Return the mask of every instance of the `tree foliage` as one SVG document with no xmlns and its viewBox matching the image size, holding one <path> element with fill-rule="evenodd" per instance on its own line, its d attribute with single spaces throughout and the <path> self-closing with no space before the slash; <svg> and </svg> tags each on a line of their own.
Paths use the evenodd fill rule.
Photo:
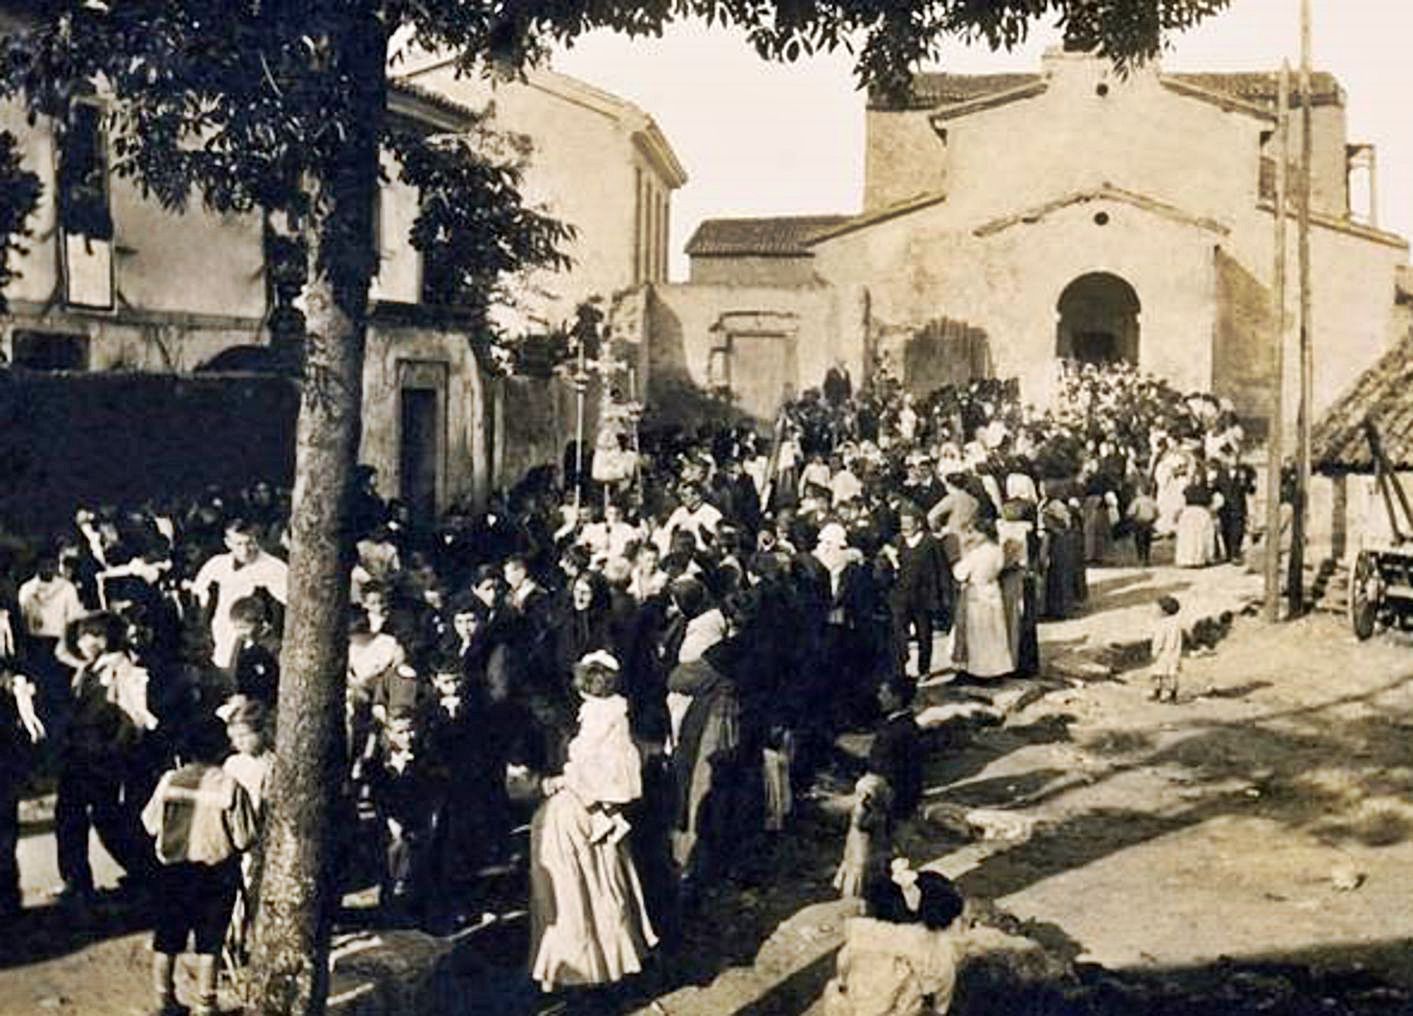
<svg viewBox="0 0 1413 1016">
<path fill-rule="evenodd" d="M 25 223 L 36 206 L 41 192 L 41 185 L 38 177 L 23 166 L 16 138 L 8 132 L 0 131 L 0 314 L 6 310 L 4 290 L 19 274 L 12 264 L 12 258 L 22 255 L 25 249 L 22 241 L 31 234 Z"/>
<path fill-rule="evenodd" d="M 328 985 L 327 947 L 335 893 L 330 877 L 334 801 L 342 763 L 350 495 L 358 446 L 369 283 L 376 269 L 372 213 L 382 151 L 396 152 L 404 179 L 422 190 L 423 204 L 410 240 L 426 252 L 448 292 L 474 287 L 519 265 L 561 263 L 560 246 L 568 234 L 520 200 L 517 162 L 490 158 L 468 138 L 449 139 L 408 130 L 388 117 L 389 59 L 393 44 L 455 54 L 460 72 L 512 74 L 596 28 L 646 37 L 687 16 L 736 27 L 763 57 L 789 61 L 842 47 L 853 54 L 859 84 L 895 93 L 906 91 L 914 68 L 937 57 L 943 40 L 959 38 L 1010 49 L 1043 18 L 1061 22 L 1071 40 L 1090 45 L 1122 64 L 1156 54 L 1169 31 L 1183 29 L 1226 5 L 1224 0 L 707 0 L 32 0 L 22 0 L 29 26 L 0 40 L 0 98 L 21 97 L 33 115 L 51 115 L 62 125 L 75 100 L 96 90 L 107 96 L 115 169 L 168 209 L 184 210 L 195 197 L 213 210 L 277 212 L 279 248 L 305 257 L 304 305 L 308 324 L 292 516 L 289 593 L 274 786 L 266 829 L 264 886 L 256 932 L 254 1012 L 321 1014 Z"/>
<path fill-rule="evenodd" d="M 574 231 L 525 203 L 518 192 L 529 150 L 495 131 L 483 111 L 460 137 L 437 135 L 385 116 L 381 93 L 376 97 L 335 58 L 349 37 L 373 24 L 386 33 L 385 13 L 378 4 L 236 3 L 198 0 L 174 3 L 56 3 L 24 33 L 13 33 L 0 48 L 0 94 L 21 94 L 34 114 L 49 114 L 62 126 L 75 101 L 99 89 L 113 100 L 106 106 L 116 174 L 133 179 L 143 195 L 178 213 L 196 199 L 212 210 L 236 213 L 277 209 L 300 217 L 320 214 L 303 182 L 313 175 L 332 178 L 345 169 L 350 134 L 372 122 L 384 149 L 397 155 L 401 179 L 421 192 L 421 205 L 410 239 L 463 301 L 489 299 L 500 276 L 531 267 L 563 268 L 569 263 L 562 249 Z M 344 260 L 341 266 L 355 279 L 376 272 L 376 254 L 368 236 L 333 236 L 319 248 Z"/>
</svg>

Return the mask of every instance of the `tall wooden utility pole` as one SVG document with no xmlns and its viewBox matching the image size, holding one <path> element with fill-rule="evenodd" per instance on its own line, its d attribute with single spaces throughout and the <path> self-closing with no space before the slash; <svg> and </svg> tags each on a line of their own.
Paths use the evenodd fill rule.
<svg viewBox="0 0 1413 1016">
<path fill-rule="evenodd" d="M 1274 210 L 1275 214 L 1275 252 L 1273 285 L 1274 337 L 1273 380 L 1267 442 L 1267 498 L 1265 580 L 1265 617 L 1268 622 L 1277 622 L 1280 612 L 1280 562 L 1282 475 L 1284 453 L 1285 344 L 1286 340 L 1287 174 L 1289 155 L 1289 113 L 1290 69 L 1287 61 L 1282 68 L 1278 89 Z"/>
<path fill-rule="evenodd" d="M 1301 0 L 1301 57 L 1300 84 L 1302 123 L 1302 142 L 1298 214 L 1300 292 L 1299 311 L 1300 387 L 1297 420 L 1297 482 L 1294 506 L 1288 585 L 1289 614 L 1297 617 L 1304 609 L 1304 555 L 1309 513 L 1311 424 L 1313 359 L 1311 317 L 1310 216 L 1313 150 L 1312 28 L 1310 0 Z"/>
</svg>

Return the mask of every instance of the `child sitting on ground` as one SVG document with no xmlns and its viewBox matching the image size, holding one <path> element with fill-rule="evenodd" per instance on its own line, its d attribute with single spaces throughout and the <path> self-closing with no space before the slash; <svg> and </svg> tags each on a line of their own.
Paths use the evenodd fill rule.
<svg viewBox="0 0 1413 1016">
<path fill-rule="evenodd" d="M 1158 617 L 1152 630 L 1150 651 L 1153 662 L 1151 670 L 1154 686 L 1151 696 L 1154 700 L 1176 703 L 1178 695 L 1178 679 L 1181 668 L 1183 640 L 1183 628 L 1179 619 L 1180 603 L 1175 597 L 1164 595 L 1157 602 Z"/>
<path fill-rule="evenodd" d="M 905 859 L 894 860 L 891 875 L 873 878 L 868 884 L 865 916 L 846 919 L 845 943 L 838 955 L 836 976 L 825 989 L 824 1016 L 921 1016 L 926 1013 L 945 1014 L 951 1005 L 958 969 L 965 952 L 964 930 L 958 920 L 964 909 L 964 900 L 949 879 L 934 871 L 913 872 Z"/>
<path fill-rule="evenodd" d="M 190 1008 L 191 1016 L 215 1016 L 217 1012 L 217 965 L 241 879 L 239 855 L 255 842 L 258 827 L 254 808 L 242 785 L 220 767 L 229 746 L 223 726 L 213 718 L 198 723 L 185 738 L 185 764 L 164 774 L 142 813 L 143 825 L 155 837 L 158 862 L 152 974 L 159 1016 L 175 1016 L 189 1012 L 176 1001 L 174 982 L 176 956 L 186 949 L 188 938 L 193 936 L 197 961 L 196 978 L 197 1004 Z"/>
</svg>

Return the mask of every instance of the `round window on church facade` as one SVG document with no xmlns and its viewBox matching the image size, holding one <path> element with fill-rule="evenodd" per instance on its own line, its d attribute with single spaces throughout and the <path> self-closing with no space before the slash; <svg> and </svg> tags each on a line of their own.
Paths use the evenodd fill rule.
<svg viewBox="0 0 1413 1016">
<path fill-rule="evenodd" d="M 1100 210 L 1094 217 L 1094 221 L 1096 225 L 1103 226 L 1107 225 L 1110 221 L 1110 217 L 1108 213 Z"/>
</svg>

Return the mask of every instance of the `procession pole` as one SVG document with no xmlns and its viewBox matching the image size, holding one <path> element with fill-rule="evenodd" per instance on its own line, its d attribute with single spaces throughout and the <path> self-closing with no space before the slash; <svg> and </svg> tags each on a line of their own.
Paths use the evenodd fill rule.
<svg viewBox="0 0 1413 1016">
<path fill-rule="evenodd" d="M 1289 154 L 1289 98 L 1290 72 L 1288 61 L 1281 70 L 1278 92 L 1275 182 L 1275 254 L 1273 287 L 1274 319 L 1274 376 L 1267 444 L 1267 488 L 1266 555 L 1264 573 L 1264 610 L 1266 621 L 1274 623 L 1280 618 L 1280 546 L 1284 419 L 1286 311 L 1287 211 L 1287 170 Z"/>
<path fill-rule="evenodd" d="M 583 486 L 583 449 L 586 381 L 586 346 L 585 337 L 581 331 L 578 344 L 578 361 L 574 384 L 576 395 L 575 487 L 574 507 L 577 518 L 581 505 Z"/>
<path fill-rule="evenodd" d="M 1302 143 L 1298 202 L 1300 392 L 1297 416 L 1297 488 L 1294 507 L 1288 586 L 1289 616 L 1298 616 L 1304 608 L 1304 556 L 1309 513 L 1308 506 L 1311 477 L 1311 426 L 1313 361 L 1311 311 L 1310 217 L 1311 213 L 1313 145 L 1312 130 L 1313 125 L 1311 0 L 1301 0 L 1301 65 L 1300 76 Z"/>
</svg>

